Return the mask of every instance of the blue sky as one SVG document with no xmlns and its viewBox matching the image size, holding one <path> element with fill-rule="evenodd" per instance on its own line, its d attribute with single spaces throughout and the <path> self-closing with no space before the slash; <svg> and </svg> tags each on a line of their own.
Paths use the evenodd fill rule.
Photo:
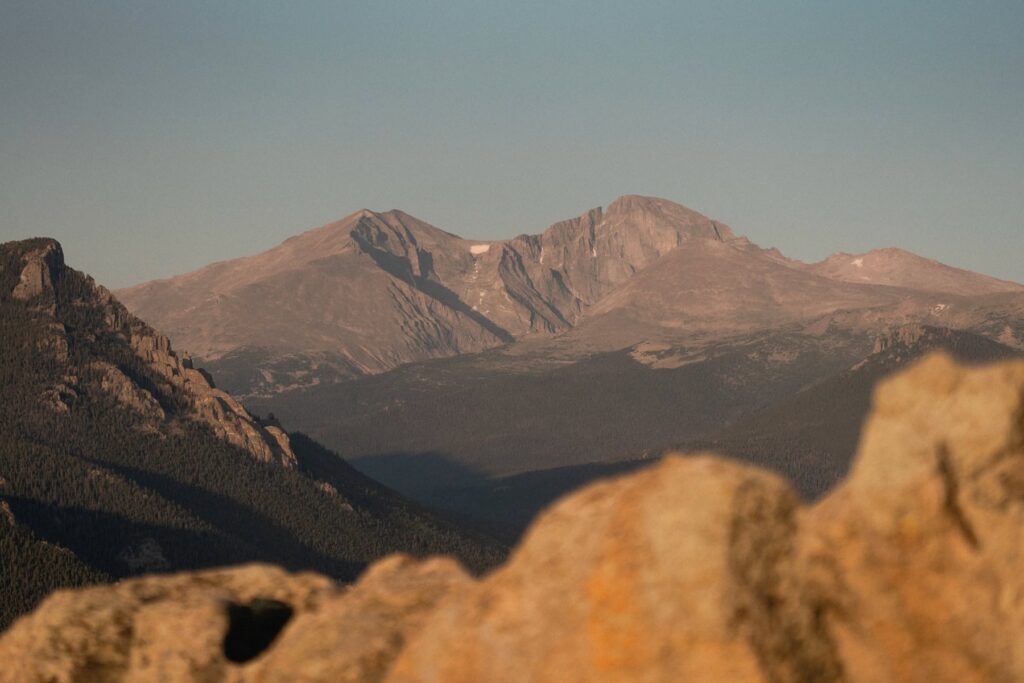
<svg viewBox="0 0 1024 683">
<path fill-rule="evenodd" d="M 0 240 L 47 234 L 63 241 L 70 262 L 113 287 L 187 271 L 215 260 L 252 253 L 361 208 L 399 208 L 465 237 L 491 239 L 534 231 L 630 192 L 667 197 L 723 221 L 755 241 L 808 261 L 830 253 L 896 245 L 962 267 L 1024 282 L 1024 2 L 1009 2 L 507 2 L 201 2 L 0 0 Z"/>
</svg>

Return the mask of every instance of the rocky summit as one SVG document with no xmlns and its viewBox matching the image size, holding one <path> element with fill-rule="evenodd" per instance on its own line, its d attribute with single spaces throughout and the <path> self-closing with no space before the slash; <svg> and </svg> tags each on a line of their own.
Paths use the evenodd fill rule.
<svg viewBox="0 0 1024 683">
<path fill-rule="evenodd" d="M 476 581 L 449 560 L 392 557 L 372 566 L 354 586 L 339 587 L 312 574 L 289 575 L 265 565 L 131 580 L 117 585 L 57 593 L 0 637 L 0 682 L 204 681 L 384 681 L 395 683 L 503 681 L 748 681 L 753 682 L 1024 681 L 1024 554 L 1024 363 L 1015 361 L 968 369 L 939 353 L 886 381 L 877 390 L 850 476 L 815 506 L 805 506 L 785 482 L 763 471 L 704 454 L 667 458 L 650 469 L 590 486 L 553 506 L 535 523 L 507 564 Z"/>
<path fill-rule="evenodd" d="M 194 367 L 189 356 L 180 356 L 172 348 L 168 339 L 131 314 L 107 290 L 88 277 L 65 266 L 62 247 L 56 240 L 42 238 L 0 245 L 11 266 L 19 271 L 17 283 L 9 295 L 12 300 L 22 302 L 35 317 L 46 321 L 36 342 L 41 351 L 58 363 L 67 363 L 69 347 L 68 325 L 82 332 L 81 312 L 88 310 L 93 328 L 84 331 L 93 342 L 100 338 L 108 345 L 121 345 L 135 363 L 142 363 L 156 380 L 144 387 L 129 376 L 131 370 L 103 360 L 93 360 L 77 374 L 98 378 L 99 388 L 145 421 L 152 429 L 169 418 L 178 417 L 204 424 L 225 441 L 247 451 L 258 460 L 293 467 L 296 460 L 286 433 L 275 425 L 262 425 L 232 396 L 216 387 L 208 374 Z M 47 391 L 48 409 L 66 413 L 74 397 L 86 390 L 84 378 L 68 372 L 63 382 Z M 70 294 L 62 302 L 55 288 L 61 283 Z M 171 399 L 176 393 L 182 400 Z M 168 415 L 168 408 L 177 414 Z"/>
<path fill-rule="evenodd" d="M 270 393 L 387 370 L 403 363 L 483 350 L 529 335 L 556 333 L 571 328 L 590 305 L 668 252 L 690 242 L 733 240 L 731 229 L 678 204 L 653 198 L 625 195 L 604 209 L 597 207 L 576 218 L 556 223 L 543 233 L 493 241 L 467 240 L 397 210 L 375 212 L 363 209 L 343 219 L 296 236 L 261 254 L 219 263 L 174 278 L 145 283 L 116 293 L 128 307 L 204 359 L 235 393 Z"/>
<path fill-rule="evenodd" d="M 263 253 L 213 264 L 177 277 L 145 283 L 116 292 L 127 307 L 200 357 L 229 391 L 244 398 L 273 395 L 387 371 L 402 364 L 481 351 L 515 342 L 559 339 L 551 353 L 578 357 L 647 342 L 691 345 L 738 334 L 790 326 L 823 330 L 835 325 L 859 335 L 910 322 L 974 329 L 1018 345 L 1020 331 L 1005 325 L 1015 320 L 1024 301 L 1024 286 L 951 267 L 894 248 L 859 255 L 837 254 L 818 264 L 805 264 L 754 244 L 720 222 L 666 199 L 629 195 L 533 234 L 492 241 L 463 239 L 398 210 L 376 212 L 363 209 L 339 221 L 302 233 Z"/>
</svg>

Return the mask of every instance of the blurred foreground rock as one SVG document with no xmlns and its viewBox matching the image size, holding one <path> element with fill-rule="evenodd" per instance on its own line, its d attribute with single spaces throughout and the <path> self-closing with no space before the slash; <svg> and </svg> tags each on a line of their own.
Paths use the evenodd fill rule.
<svg viewBox="0 0 1024 683">
<path fill-rule="evenodd" d="M 1022 681 L 1024 668 L 1024 362 L 968 370 L 935 355 L 879 387 L 852 472 L 845 483 L 815 507 L 803 507 L 787 484 L 771 474 L 707 456 L 672 458 L 634 475 L 593 485 L 563 500 L 541 517 L 505 566 L 475 583 L 450 560 L 395 557 L 378 562 L 353 588 L 338 588 L 326 579 L 259 566 L 129 581 L 117 585 L 55 594 L 0 638 L 0 681 L 102 682 L 107 681 L 387 681 L 392 683 L 506 681 L 755 681 L 768 683 L 807 681 Z"/>
</svg>

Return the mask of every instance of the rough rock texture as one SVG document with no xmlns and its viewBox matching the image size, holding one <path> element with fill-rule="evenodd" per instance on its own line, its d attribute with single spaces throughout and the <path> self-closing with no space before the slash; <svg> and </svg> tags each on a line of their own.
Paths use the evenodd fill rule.
<svg viewBox="0 0 1024 683">
<path fill-rule="evenodd" d="M 60 591 L 48 598 L 31 619 L 19 621 L 6 632 L 0 645 L 0 681 L 8 683 L 36 681 L 81 682 L 117 681 L 147 683 L 238 680 L 230 677 L 238 667 L 225 656 L 227 634 L 232 627 L 244 628 L 244 608 L 256 600 L 281 602 L 300 614 L 313 608 L 338 592 L 331 580 L 312 574 L 289 575 L 274 567 L 254 565 L 236 569 L 129 580 L 118 584 L 84 589 L 76 592 Z"/>
<path fill-rule="evenodd" d="M 756 585 L 758 568 L 748 567 L 760 550 L 774 557 L 783 555 L 797 503 L 784 483 L 765 473 L 706 458 L 670 461 L 624 480 L 598 484 L 554 507 L 533 529 L 505 569 L 441 607 L 423 633 L 398 660 L 392 676 L 396 681 L 565 681 L 694 680 L 729 681 L 758 680 L 758 657 L 743 630 L 757 626 L 742 611 Z M 731 549 L 737 535 L 740 549 Z"/>
<path fill-rule="evenodd" d="M 384 679 L 394 658 L 405 644 L 407 638 L 419 631 L 430 612 L 448 594 L 468 587 L 472 581 L 456 562 L 445 558 L 436 558 L 420 561 L 404 556 L 393 556 L 375 564 L 349 591 L 327 601 L 318 609 L 297 617 L 266 656 L 253 664 L 245 674 L 244 679 L 264 683 L 311 683 L 325 681 L 336 683 L 374 683 Z"/>
<path fill-rule="evenodd" d="M 808 571 L 833 598 L 835 605 L 828 622 L 850 681 L 1024 681 L 1024 418 L 1024 363 L 1009 363 L 976 370 L 959 369 L 945 356 L 934 356 L 879 389 L 849 481 L 808 515 L 802 546 Z"/>
<path fill-rule="evenodd" d="M 347 590 L 316 574 L 289 574 L 267 565 L 129 580 L 119 584 L 53 594 L 31 617 L 17 622 L 0 640 L 0 682 L 25 683 L 32 681 L 165 683 L 170 681 L 289 683 L 320 681 L 366 683 L 381 680 L 408 635 L 418 629 L 434 605 L 452 590 L 466 586 L 471 580 L 454 561 L 441 558 L 419 561 L 403 556 L 391 556 L 371 568 L 359 582 Z"/>
<path fill-rule="evenodd" d="M 259 460 L 294 466 L 295 458 L 286 435 L 276 427 L 265 428 L 231 395 L 215 387 L 207 374 L 195 368 L 187 355 L 180 356 L 172 349 L 169 340 L 129 313 L 105 288 L 94 283 L 90 277 L 75 273 L 85 284 L 79 288 L 68 306 L 73 308 L 93 310 L 102 322 L 97 329 L 89 331 L 94 337 L 111 336 L 128 346 L 135 355 L 161 378 L 164 386 L 142 386 L 122 369 L 109 362 L 92 362 L 85 370 L 92 375 L 100 390 L 150 421 L 153 428 L 169 418 L 187 418 L 206 424 L 222 439 L 249 452 Z M 37 349 L 63 363 L 69 362 L 68 336 L 63 320 L 65 313 L 58 305 L 55 287 L 71 270 L 65 264 L 61 245 L 53 239 L 37 239 L 9 245 L 20 251 L 21 275 L 11 294 L 12 298 L 38 311 L 47 321 L 36 343 Z M 68 374 L 64 381 L 50 388 L 44 402 L 54 411 L 67 412 L 85 377 Z M 173 411 L 166 409 L 175 402 L 168 397 L 176 390 L 187 397 L 187 405 Z"/>
<path fill-rule="evenodd" d="M 929 333 L 934 334 L 937 332 L 925 326 L 916 324 L 908 324 L 888 331 L 876 337 L 872 353 L 880 353 L 901 344 L 909 346 L 917 343 Z M 953 334 L 953 330 L 946 330 L 945 333 L 949 335 Z"/>
<path fill-rule="evenodd" d="M 98 361 L 91 364 L 90 369 L 96 372 L 100 378 L 100 387 L 102 391 L 112 396 L 120 403 L 127 406 L 151 422 L 159 422 L 165 419 L 166 413 L 152 394 L 139 386 L 129 378 L 115 366 L 106 362 Z"/>
<path fill-rule="evenodd" d="M 803 507 L 788 486 L 774 475 L 707 456 L 668 458 L 652 469 L 592 486 L 558 503 L 537 522 L 506 566 L 473 583 L 448 561 L 393 558 L 380 562 L 353 588 L 341 594 L 312 576 L 288 578 L 268 567 L 153 579 L 53 596 L 0 639 L 0 661 L 15 663 L 0 671 L 0 681 L 386 681 L 390 683 L 497 681 L 580 681 L 923 682 L 1024 681 L 1024 362 L 966 369 L 936 354 L 879 387 L 853 471 L 847 481 L 815 507 Z M 286 602 L 297 614 L 268 648 L 245 663 L 230 663 L 223 653 L 232 631 L 227 605 L 257 598 Z"/>
<path fill-rule="evenodd" d="M 133 333 L 130 338 L 131 346 L 140 357 L 163 376 L 168 383 L 185 391 L 192 397 L 193 417 L 211 427 L 219 437 L 250 452 L 255 458 L 266 462 L 277 461 L 286 466 L 293 467 L 296 461 L 287 437 L 281 429 L 276 427 L 263 427 L 253 417 L 233 396 L 215 387 L 209 376 L 202 371 L 193 367 L 191 359 L 187 356 L 183 358 L 174 352 L 167 337 L 147 330 L 139 334 Z"/>
<path fill-rule="evenodd" d="M 63 252 L 60 245 L 54 241 L 45 241 L 37 247 L 27 252 L 24 258 L 24 266 L 21 272 L 19 281 L 12 292 L 12 298 L 19 300 L 28 300 L 39 297 L 52 288 L 53 284 L 53 274 L 57 272 L 64 267 L 64 261 Z"/>
</svg>

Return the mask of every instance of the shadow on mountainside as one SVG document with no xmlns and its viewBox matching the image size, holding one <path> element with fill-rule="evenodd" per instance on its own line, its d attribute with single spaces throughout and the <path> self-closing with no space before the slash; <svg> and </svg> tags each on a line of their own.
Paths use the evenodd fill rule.
<svg viewBox="0 0 1024 683">
<path fill-rule="evenodd" d="M 462 301 L 457 294 L 439 282 L 423 276 L 417 276 L 410 270 L 409 263 L 404 259 L 388 252 L 378 249 L 358 236 L 353 235 L 378 266 L 396 278 L 412 285 L 421 291 L 452 309 L 472 320 L 505 343 L 514 342 L 514 337 L 507 331 Z M 430 253 L 417 249 L 420 260 L 421 272 L 433 272 L 433 260 Z"/>
<path fill-rule="evenodd" d="M 297 540 L 295 532 L 277 524 L 269 516 L 226 496 L 152 472 L 110 463 L 101 463 L 106 467 L 152 491 L 187 510 L 228 538 L 236 539 L 250 548 L 246 554 L 233 559 L 232 563 L 254 561 L 273 561 L 291 570 L 315 568 L 342 580 L 354 579 L 365 565 L 337 560 Z"/>
<path fill-rule="evenodd" d="M 59 506 L 23 497 L 5 497 L 19 522 L 41 540 L 67 549 L 89 566 L 114 577 L 123 578 L 137 574 L 141 571 L 150 572 L 202 569 L 233 564 L 260 556 L 258 548 L 213 530 L 187 529 L 132 520 L 121 515 L 78 507 Z M 133 566 L 132 555 L 143 555 L 147 545 L 154 550 L 148 559 L 139 559 L 140 565 Z"/>
<path fill-rule="evenodd" d="M 457 486 L 471 486 L 485 483 L 489 478 L 481 472 L 467 465 L 456 461 L 443 453 L 435 451 L 418 452 L 398 452 L 373 454 L 355 458 L 346 458 L 345 461 L 370 478 L 403 494 L 425 502 L 435 491 Z"/>
</svg>

